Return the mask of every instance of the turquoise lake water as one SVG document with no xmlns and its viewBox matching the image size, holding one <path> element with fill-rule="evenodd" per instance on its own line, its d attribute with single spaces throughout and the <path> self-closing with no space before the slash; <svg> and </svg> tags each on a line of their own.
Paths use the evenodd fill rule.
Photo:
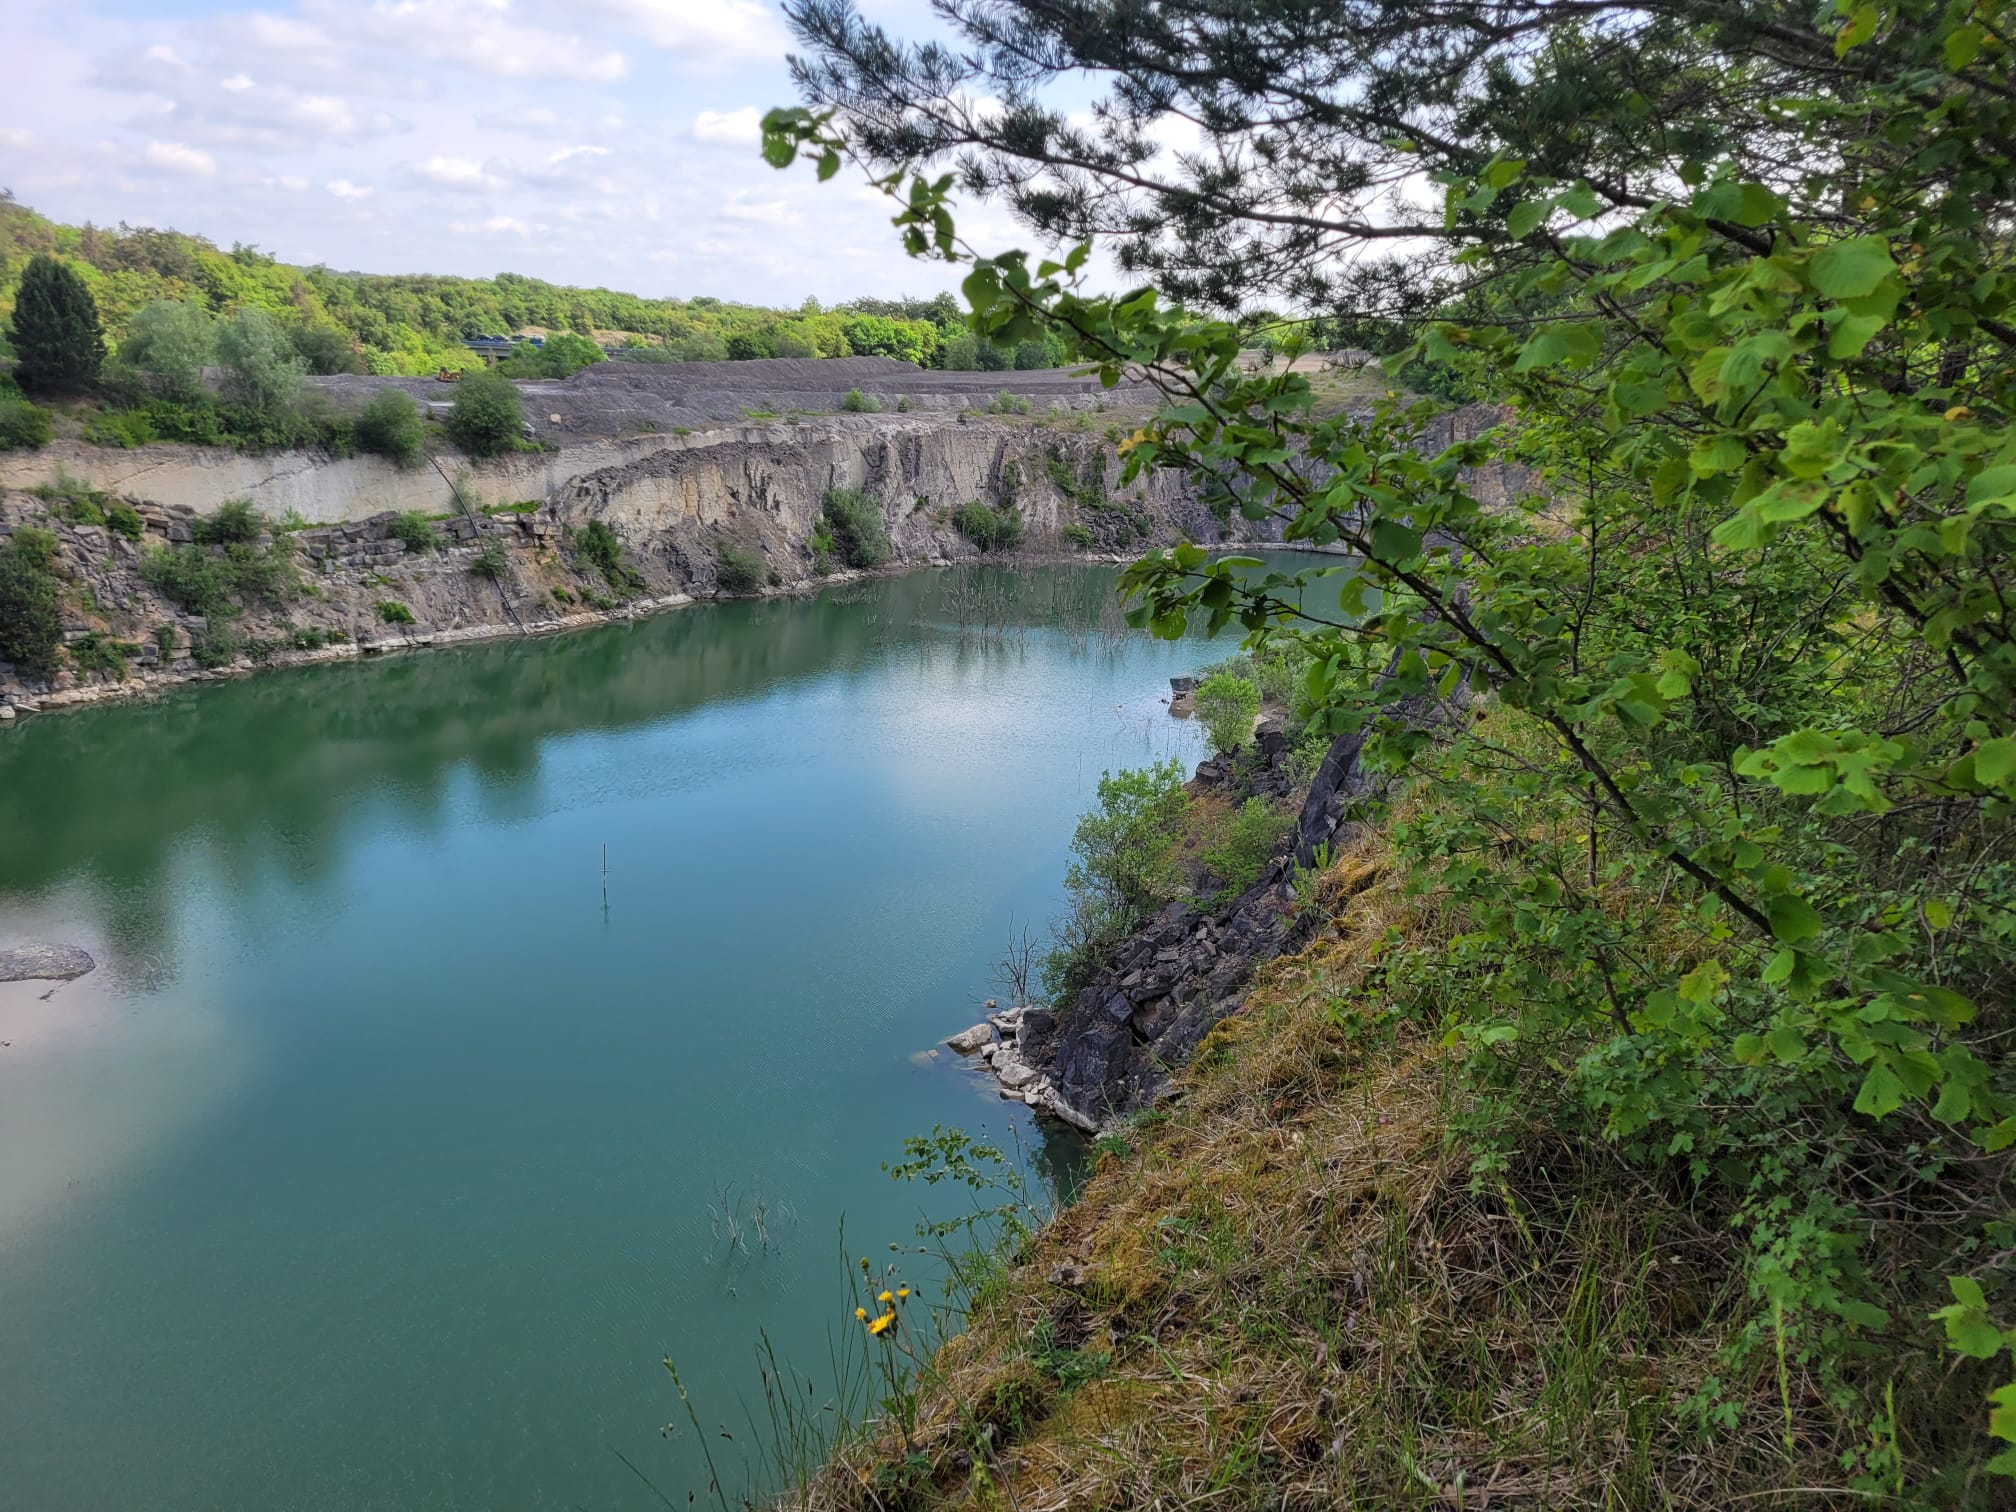
<svg viewBox="0 0 2016 1512">
<path fill-rule="evenodd" d="M 0 985 L 0 1504 L 27 1509 L 628 1508 L 660 1505 L 619 1454 L 680 1506 L 704 1481 L 660 1357 L 680 1360 L 705 1420 L 738 1432 L 759 1396 L 757 1330 L 815 1375 L 842 1314 L 838 1235 L 863 1254 L 911 1237 L 923 1192 L 882 1174 L 906 1137 L 941 1123 L 1030 1138 L 1039 1170 L 1070 1161 L 935 1043 L 974 1020 L 1012 921 L 1040 926 L 1058 909 L 1070 834 L 1103 769 L 1202 755 L 1196 728 L 1166 714 L 1167 680 L 1233 648 L 1113 633 L 1111 568 L 913 574 L 796 600 L 697 608 L 572 635 L 274 674 L 127 706 L 36 719 L 0 737 L 0 946 L 41 938 L 84 944 L 102 964 L 78 983 Z M 707 1210 L 723 1202 L 767 1202 L 781 1250 L 724 1257 Z M 714 1442 L 727 1480 L 740 1449 Z"/>
</svg>

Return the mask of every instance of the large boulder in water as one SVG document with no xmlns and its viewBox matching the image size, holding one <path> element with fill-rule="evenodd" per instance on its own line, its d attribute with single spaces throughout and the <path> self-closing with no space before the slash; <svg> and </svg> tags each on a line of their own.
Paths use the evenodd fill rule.
<svg viewBox="0 0 2016 1512">
<path fill-rule="evenodd" d="M 66 981 L 80 977 L 95 969 L 95 960 L 80 947 L 58 944 L 32 943 L 27 945 L 0 950 L 0 982 L 31 980 L 49 980 Z"/>
</svg>

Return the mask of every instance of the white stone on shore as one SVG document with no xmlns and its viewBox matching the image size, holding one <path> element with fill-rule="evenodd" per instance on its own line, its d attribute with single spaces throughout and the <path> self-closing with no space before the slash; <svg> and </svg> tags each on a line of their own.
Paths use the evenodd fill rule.
<svg viewBox="0 0 2016 1512">
<path fill-rule="evenodd" d="M 1001 1057 L 997 1055 L 995 1062 L 996 1071 L 1003 1086 L 1013 1091 L 1020 1091 L 1040 1079 L 1040 1074 L 1036 1069 L 1018 1060 L 1011 1060 L 1004 1066 Z"/>
<path fill-rule="evenodd" d="M 970 1054 L 994 1042 L 994 1029 L 989 1023 L 980 1023 L 947 1039 L 944 1043 L 959 1054 Z"/>
</svg>

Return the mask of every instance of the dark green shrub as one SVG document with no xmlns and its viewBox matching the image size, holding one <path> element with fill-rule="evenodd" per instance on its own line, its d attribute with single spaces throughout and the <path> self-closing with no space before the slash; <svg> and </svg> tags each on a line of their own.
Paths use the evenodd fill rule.
<svg viewBox="0 0 2016 1512">
<path fill-rule="evenodd" d="M 851 487 L 828 490 L 822 505 L 823 520 L 828 524 L 840 559 L 848 566 L 859 569 L 871 569 L 886 563 L 892 555 L 892 548 L 883 519 L 881 502 L 869 493 Z"/>
<path fill-rule="evenodd" d="M 49 412 L 21 398 L 0 398 L 0 450 L 21 449 L 37 449 L 49 442 L 53 434 L 53 424 Z"/>
<path fill-rule="evenodd" d="M 348 374 L 357 371 L 357 356 L 352 340 L 347 333 L 332 326 L 301 325 L 288 329 L 289 342 L 309 373 L 320 375 Z"/>
<path fill-rule="evenodd" d="M 723 593 L 738 595 L 752 594 L 761 587 L 765 579 L 765 564 L 757 553 L 733 543 L 723 543 L 718 550 L 717 585 Z"/>
<path fill-rule="evenodd" d="M 813 559 L 813 570 L 816 575 L 823 577 L 831 571 L 837 551 L 837 542 L 832 528 L 828 521 L 822 517 L 816 524 L 808 540 L 808 546 Z"/>
<path fill-rule="evenodd" d="M 116 640 L 100 632 L 92 631 L 65 648 L 73 664 L 80 672 L 102 672 L 117 680 L 125 679 L 128 656 L 138 655 L 139 647 Z"/>
<path fill-rule="evenodd" d="M 159 440 L 160 436 L 151 417 L 145 409 L 103 411 L 89 418 L 83 427 L 82 438 L 90 444 L 119 449 L 133 449 Z"/>
<path fill-rule="evenodd" d="M 237 541 L 224 548 L 224 573 L 228 590 L 238 602 L 258 602 L 275 605 L 284 603 L 299 591 L 299 577 L 290 541 L 283 537 L 277 537 L 264 547 Z"/>
<path fill-rule="evenodd" d="M 998 391 L 989 407 L 989 412 L 1002 415 L 1026 415 L 1030 413 L 1032 405 L 1028 398 L 1016 395 L 1013 391 L 1004 387 Z"/>
<path fill-rule="evenodd" d="M 492 535 L 483 541 L 469 567 L 470 573 L 495 581 L 501 581 L 509 571 L 508 555 L 502 541 Z"/>
<path fill-rule="evenodd" d="M 185 612 L 207 616 L 224 611 L 228 607 L 229 587 L 221 558 L 199 547 L 186 545 L 154 548 L 142 559 L 142 579 Z"/>
<path fill-rule="evenodd" d="M 191 636 L 190 654 L 200 668 L 213 669 L 224 667 L 232 661 L 242 646 L 241 637 L 226 618 L 219 617 L 206 620 L 205 627 Z"/>
<path fill-rule="evenodd" d="M 1043 965 L 1046 993 L 1062 1008 L 1095 973 L 1130 930 L 1180 893 L 1180 877 L 1171 853 L 1187 804 L 1182 765 L 1174 759 L 1145 768 L 1103 774 L 1098 786 L 1099 807 L 1079 819 L 1072 843 L 1073 859 L 1066 872 L 1067 914 L 1054 925 L 1053 947 Z"/>
<path fill-rule="evenodd" d="M 352 427 L 355 444 L 359 450 L 387 457 L 405 467 L 420 460 L 425 438 L 425 428 L 415 401 L 402 389 L 388 389 L 375 395 L 354 420 Z"/>
<path fill-rule="evenodd" d="M 601 572 L 611 588 L 619 594 L 634 593 L 643 587 L 642 579 L 626 562 L 622 543 L 605 521 L 592 520 L 576 533 L 574 545 L 578 556 Z"/>
<path fill-rule="evenodd" d="M 94 299 L 80 275 L 67 264 L 44 253 L 31 257 L 18 284 L 8 338 L 16 359 L 14 379 L 29 392 L 75 392 L 89 387 L 99 376 L 105 353 L 102 329 Z"/>
<path fill-rule="evenodd" d="M 1090 549 L 1097 543 L 1090 529 L 1081 523 L 1073 522 L 1064 526 L 1061 533 L 1064 540 L 1069 544 L 1080 549 Z"/>
<path fill-rule="evenodd" d="M 512 380 L 495 370 L 480 370 L 461 379 L 446 426 L 450 438 L 468 454 L 478 457 L 492 457 L 516 448 L 523 438 L 524 415 L 521 397 Z"/>
<path fill-rule="evenodd" d="M 301 381 L 307 363 L 296 353 L 284 328 L 262 311 L 247 306 L 238 310 L 217 332 L 217 356 L 223 371 L 220 394 L 235 414 L 234 421 L 267 445 L 284 446 L 298 442 Z"/>
<path fill-rule="evenodd" d="M 0 548 L 0 658 L 44 679 L 56 671 L 58 648 L 61 644 L 60 585 L 54 569 L 57 538 L 48 530 L 19 526 Z"/>
<path fill-rule="evenodd" d="M 879 413 L 882 409 L 882 402 L 878 397 L 865 394 L 858 388 L 852 388 L 844 396 L 841 407 L 843 411 L 854 413 Z"/>
<path fill-rule="evenodd" d="M 983 553 L 1012 550 L 1021 544 L 1024 532 L 1024 522 L 1020 511 L 1012 504 L 1005 504 L 997 509 L 976 501 L 970 501 L 956 508 L 952 517 L 954 526 Z"/>
<path fill-rule="evenodd" d="M 178 634 L 175 625 L 164 623 L 156 628 L 153 637 L 161 659 L 164 664 L 173 660 L 178 642 Z"/>
<path fill-rule="evenodd" d="M 197 518 L 192 524 L 194 539 L 201 544 L 219 544 L 250 543 L 259 540 L 266 532 L 266 522 L 247 498 L 227 500 L 210 516 Z"/>
<path fill-rule="evenodd" d="M 1266 799 L 1254 796 L 1226 818 L 1202 852 L 1203 863 L 1224 884 L 1219 899 L 1238 895 L 1255 882 L 1281 839 L 1293 825 L 1293 816 L 1277 811 Z"/>
<path fill-rule="evenodd" d="M 425 515 L 417 511 L 404 511 L 396 516 L 389 529 L 390 536 L 401 542 L 409 553 L 422 553 L 443 548 L 443 544 Z"/>
<path fill-rule="evenodd" d="M 166 397 L 185 402 L 201 402 L 205 397 L 203 369 L 215 356 L 216 330 L 208 311 L 201 303 L 157 299 L 134 314 L 118 355 L 127 368 L 147 373 L 152 389 Z"/>
<path fill-rule="evenodd" d="M 565 378 L 588 366 L 605 360 L 606 355 L 596 343 L 586 337 L 570 332 L 547 335 L 542 346 L 535 346 L 529 342 L 520 345 L 498 365 L 496 371 L 512 378 L 539 379 L 556 379 Z"/>
<path fill-rule="evenodd" d="M 1254 682 L 1229 672 L 1220 672 L 1202 681 L 1194 693 L 1196 716 L 1203 722 L 1214 751 L 1221 753 L 1237 751 L 1251 740 L 1254 722 L 1261 705 L 1261 693 Z"/>
<path fill-rule="evenodd" d="M 417 622 L 411 610 L 401 602 L 388 600 L 378 602 L 375 607 L 378 618 L 384 623 L 394 625 L 411 625 Z"/>
</svg>

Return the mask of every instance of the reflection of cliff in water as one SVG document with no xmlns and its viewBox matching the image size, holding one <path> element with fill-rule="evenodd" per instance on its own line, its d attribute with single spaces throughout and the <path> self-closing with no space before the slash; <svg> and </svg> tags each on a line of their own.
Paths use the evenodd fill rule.
<svg viewBox="0 0 2016 1512">
<path fill-rule="evenodd" d="M 812 598 L 717 605 L 533 642 L 500 642 L 296 671 L 178 692 L 156 701 L 37 719 L 0 740 L 0 904 L 35 899 L 66 883 L 90 887 L 113 954 L 165 965 L 173 856 L 189 844 L 242 885 L 264 873 L 311 892 L 342 862 L 330 841 L 347 809 L 364 800 L 385 804 L 416 833 L 430 829 L 456 773 L 478 773 L 486 809 L 509 815 L 536 775 L 542 742 L 574 732 L 634 727 L 717 700 L 752 696 L 808 675 L 856 676 L 880 648 L 895 644 L 963 661 L 1013 655 L 1029 629 L 1059 631 L 1063 654 L 1094 655 L 1121 632 L 1109 566 L 1018 571 L 984 567 L 847 584 Z"/>
</svg>

